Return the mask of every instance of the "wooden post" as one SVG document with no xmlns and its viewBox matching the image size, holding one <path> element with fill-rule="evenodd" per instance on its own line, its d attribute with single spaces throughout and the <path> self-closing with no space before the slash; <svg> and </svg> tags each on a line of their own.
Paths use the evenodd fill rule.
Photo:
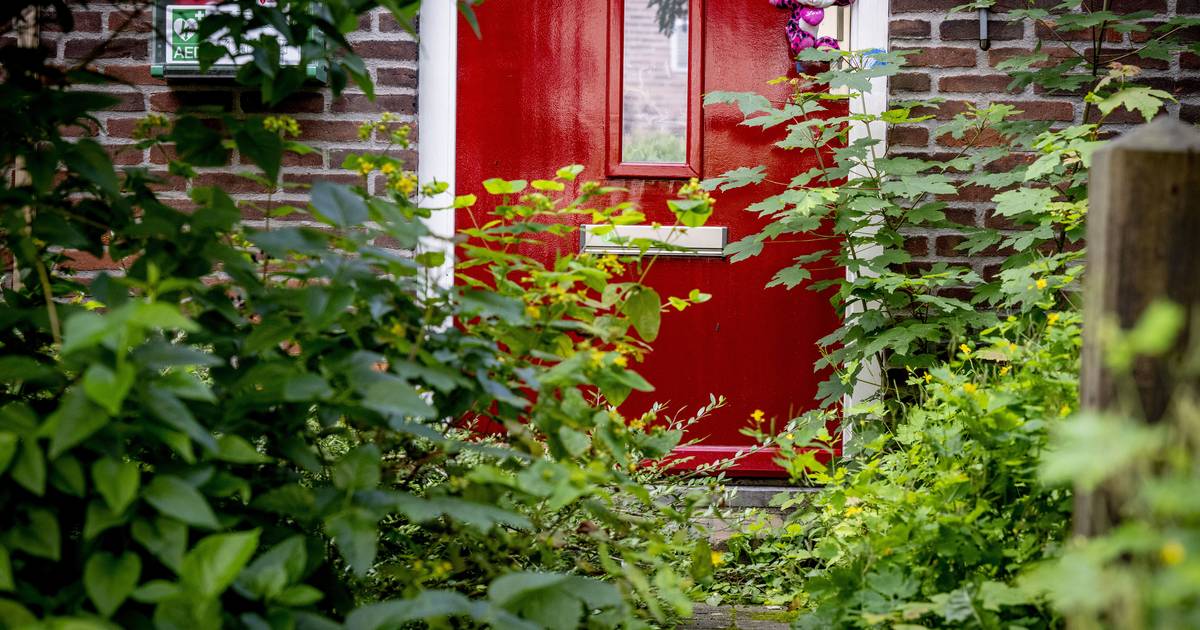
<svg viewBox="0 0 1200 630">
<path fill-rule="evenodd" d="M 1082 407 L 1089 410 L 1136 411 L 1149 422 L 1159 422 L 1167 408 L 1173 387 L 1170 366 L 1177 357 L 1141 358 L 1133 366 L 1132 378 L 1140 400 L 1117 400 L 1116 383 L 1105 367 L 1104 327 L 1111 321 L 1126 330 L 1133 326 L 1151 303 L 1165 299 L 1186 307 L 1189 321 L 1200 305 L 1200 129 L 1164 116 L 1129 133 L 1095 153 L 1090 175 L 1084 341 L 1080 392 Z M 1074 532 L 1091 536 L 1107 529 L 1111 523 L 1112 507 L 1103 487 L 1092 493 L 1076 492 Z M 1177 346 L 1186 347 L 1187 330 Z"/>
</svg>

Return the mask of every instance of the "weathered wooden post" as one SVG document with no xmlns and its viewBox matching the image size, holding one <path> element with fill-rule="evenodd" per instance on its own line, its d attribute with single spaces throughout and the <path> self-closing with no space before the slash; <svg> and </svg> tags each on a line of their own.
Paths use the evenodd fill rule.
<svg viewBox="0 0 1200 630">
<path fill-rule="evenodd" d="M 1118 139 L 1095 153 L 1089 183 L 1088 270 L 1085 291 L 1085 321 L 1080 400 L 1084 409 L 1117 411 L 1117 394 L 1113 376 L 1105 367 L 1105 340 L 1101 332 L 1106 322 L 1114 322 L 1124 329 L 1131 328 L 1152 302 L 1165 299 L 1186 307 L 1189 321 L 1200 310 L 1200 129 L 1165 116 Z M 1172 385 L 1169 367 L 1175 357 L 1139 358 L 1131 373 L 1140 399 L 1141 410 L 1147 422 L 1157 422 L 1167 409 Z M 1076 493 L 1074 532 L 1083 535 L 1093 535 L 1108 528 L 1112 509 L 1104 488 L 1088 493 Z"/>
</svg>

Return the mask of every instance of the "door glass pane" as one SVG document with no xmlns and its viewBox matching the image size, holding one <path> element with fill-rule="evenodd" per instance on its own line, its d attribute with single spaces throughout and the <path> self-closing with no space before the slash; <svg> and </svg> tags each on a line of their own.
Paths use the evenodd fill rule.
<svg viewBox="0 0 1200 630">
<path fill-rule="evenodd" d="M 625 0 L 623 32 L 622 162 L 665 163 L 682 163 L 686 162 L 688 98 L 688 68 L 689 50 L 687 1 L 652 3 L 647 0 Z"/>
</svg>

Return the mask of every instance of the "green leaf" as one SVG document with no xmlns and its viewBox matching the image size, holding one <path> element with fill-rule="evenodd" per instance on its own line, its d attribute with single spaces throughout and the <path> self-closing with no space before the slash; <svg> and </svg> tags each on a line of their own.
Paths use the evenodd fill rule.
<svg viewBox="0 0 1200 630">
<path fill-rule="evenodd" d="M 410 599 L 389 601 L 361 607 L 348 614 L 344 627 L 356 630 L 387 630 L 404 627 L 415 622 L 430 621 L 452 617 L 466 616 L 487 627 L 508 630 L 544 630 L 544 626 L 528 622 L 516 617 L 485 602 L 474 602 L 458 592 L 427 590 Z"/>
<path fill-rule="evenodd" d="M 66 355 L 95 346 L 113 330 L 110 320 L 99 314 L 87 311 L 83 311 L 73 314 L 65 320 L 64 327 L 62 353 Z"/>
<path fill-rule="evenodd" d="M 163 517 L 158 517 L 153 520 L 140 519 L 134 522 L 130 530 L 132 538 L 153 554 L 166 566 L 174 571 L 180 572 L 187 546 L 188 531 L 184 524 L 171 518 Z"/>
<path fill-rule="evenodd" d="M 180 575 L 182 583 L 192 591 L 205 597 L 216 597 L 227 589 L 250 560 L 258 546 L 260 530 L 256 529 L 249 531 L 211 535 L 203 539 L 187 553 L 183 560 Z"/>
<path fill-rule="evenodd" d="M 996 205 L 995 213 L 1000 216 L 1013 217 L 1028 213 L 1044 213 L 1046 206 L 1052 202 L 1056 194 L 1055 189 L 1045 188 L 1021 188 L 997 194 L 994 198 Z"/>
<path fill-rule="evenodd" d="M 140 486 L 140 475 L 138 463 L 119 461 L 109 458 L 102 458 L 93 463 L 92 469 L 93 483 L 113 513 L 119 514 L 124 512 L 136 497 Z"/>
<path fill-rule="evenodd" d="M 587 626 L 583 622 L 584 616 L 598 610 L 621 607 L 623 603 L 620 593 L 614 585 L 579 576 L 528 572 L 513 572 L 493 580 L 488 589 L 489 599 L 506 609 L 547 628 L 573 628 Z"/>
<path fill-rule="evenodd" d="M 9 600 L 0 599 L 0 624 L 7 628 L 11 628 L 16 629 L 20 628 L 35 627 L 38 625 L 38 619 L 27 609 L 22 605 L 16 602 Z"/>
<path fill-rule="evenodd" d="M 556 172 L 556 176 L 561 179 L 569 181 L 574 181 L 580 173 L 582 173 L 585 167 L 582 165 L 577 164 L 559 168 Z"/>
<path fill-rule="evenodd" d="M 86 370 L 83 380 L 83 388 L 89 398 L 107 411 L 110 415 L 115 416 L 119 414 L 124 400 L 134 382 L 136 374 L 132 366 L 127 363 L 122 363 L 115 372 L 104 364 L 97 363 L 92 365 Z"/>
<path fill-rule="evenodd" d="M 1101 113 L 1107 116 L 1118 107 L 1124 107 L 1127 111 L 1140 113 L 1147 123 L 1153 119 L 1162 108 L 1165 101 L 1176 101 L 1170 93 L 1145 86 L 1131 85 L 1120 90 L 1104 98 L 1094 100 Z"/>
<path fill-rule="evenodd" d="M 15 582 L 11 562 L 10 553 L 6 547 L 0 545 L 0 591 L 12 591 L 15 587 Z"/>
<path fill-rule="evenodd" d="M 85 541 L 91 541 L 108 529 L 125 523 L 127 519 L 123 513 L 115 513 L 102 500 L 93 500 L 88 502 L 85 514 L 83 536 Z"/>
<path fill-rule="evenodd" d="M 60 456 L 51 462 L 50 481 L 52 485 L 62 493 L 79 498 L 84 498 L 87 491 L 86 477 L 82 464 L 74 456 Z"/>
<path fill-rule="evenodd" d="M 384 414 L 423 418 L 434 418 L 437 414 L 436 410 L 410 385 L 402 379 L 394 377 L 387 377 L 372 384 L 366 390 L 363 401 L 363 406 Z"/>
<path fill-rule="evenodd" d="M 127 551 L 119 557 L 102 551 L 91 554 L 85 566 L 83 580 L 85 591 L 102 616 L 111 617 L 136 588 L 141 571 L 141 561 L 137 554 Z"/>
<path fill-rule="evenodd" d="M 773 104 L 764 96 L 754 92 L 713 91 L 705 94 L 703 102 L 705 106 L 717 104 L 736 104 L 744 116 L 771 109 Z"/>
<path fill-rule="evenodd" d="M 9 530 L 4 543 L 8 548 L 30 555 L 51 560 L 57 562 L 61 556 L 61 539 L 60 528 L 57 517 L 51 510 L 36 508 L 28 511 L 27 522 Z"/>
<path fill-rule="evenodd" d="M 629 317 L 634 327 L 643 340 L 651 343 L 658 336 L 661 320 L 661 300 L 658 294 L 654 289 L 642 286 L 633 290 L 622 307 L 623 312 Z"/>
<path fill-rule="evenodd" d="M 180 589 L 177 584 L 163 580 L 152 580 L 143 584 L 137 588 L 131 593 L 130 597 L 136 601 L 144 603 L 157 603 L 180 593 Z"/>
<path fill-rule="evenodd" d="M 306 538 L 297 534 L 276 545 L 256 559 L 238 576 L 238 586 L 267 600 L 281 596 L 287 586 L 300 580 L 303 575 L 307 562 Z"/>
<path fill-rule="evenodd" d="M 777 272 L 766 286 L 768 288 L 779 286 L 784 286 L 788 289 L 792 289 L 812 277 L 809 270 L 799 265 L 782 268 Z"/>
<path fill-rule="evenodd" d="M 319 181 L 313 185 L 310 198 L 310 202 L 318 216 L 335 226 L 345 228 L 358 226 L 367 221 L 369 214 L 365 200 L 349 186 L 334 183 L 327 181 Z"/>
<path fill-rule="evenodd" d="M 71 171 L 109 195 L 114 197 L 120 195 L 120 183 L 108 153 L 103 147 L 93 140 L 85 138 L 77 141 L 63 150 L 63 160 Z"/>
<path fill-rule="evenodd" d="M 213 456 L 219 460 L 239 464 L 263 464 L 273 462 L 272 458 L 261 453 L 242 437 L 234 434 L 226 434 L 217 439 L 218 446 L 217 453 Z"/>
<path fill-rule="evenodd" d="M 325 528 L 328 535 L 332 537 L 340 553 L 355 575 L 361 577 L 373 566 L 378 549 L 378 520 L 373 514 L 361 508 L 351 507 L 328 518 L 325 523 Z"/>
<path fill-rule="evenodd" d="M 177 519 L 189 525 L 205 529 L 218 529 L 220 525 L 207 501 L 198 490 L 179 477 L 158 474 L 143 492 L 143 498 L 166 516 Z"/>
<path fill-rule="evenodd" d="M 493 178 L 481 182 L 488 193 L 496 195 L 505 194 L 517 194 L 521 192 L 526 188 L 528 184 L 526 180 L 513 180 L 509 181 L 497 178 Z"/>
<path fill-rule="evenodd" d="M 19 444 L 19 435 L 6 431 L 0 431 L 0 474 L 7 470 L 15 457 Z"/>
<path fill-rule="evenodd" d="M 41 497 L 45 491 L 47 472 L 46 462 L 42 451 L 35 439 L 31 438 L 22 439 L 20 451 L 12 470 L 11 475 L 14 480 L 30 492 Z"/>
<path fill-rule="evenodd" d="M 272 182 L 277 182 L 282 163 L 284 148 L 284 142 L 279 133 L 266 130 L 263 125 L 262 120 L 257 119 L 244 122 L 233 136 L 238 149 L 242 155 L 251 159 L 264 173 L 266 179 Z"/>
<path fill-rule="evenodd" d="M 47 426 L 54 428 L 49 450 L 51 460 L 82 442 L 109 423 L 109 415 L 90 404 L 84 390 L 72 389 L 63 396 L 60 406 L 47 420 Z"/>
<path fill-rule="evenodd" d="M 334 486 L 344 491 L 352 493 L 361 490 L 369 490 L 377 488 L 381 479 L 381 455 L 378 447 L 373 444 L 366 444 L 355 448 L 345 455 L 335 466 L 331 475 Z"/>
</svg>

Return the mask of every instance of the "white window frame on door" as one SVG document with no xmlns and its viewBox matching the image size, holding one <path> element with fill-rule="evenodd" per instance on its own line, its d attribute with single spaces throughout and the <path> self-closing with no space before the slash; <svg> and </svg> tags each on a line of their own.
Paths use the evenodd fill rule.
<svg viewBox="0 0 1200 630">
<path fill-rule="evenodd" d="M 457 2 L 453 0 L 424 0 L 420 13 L 420 40 L 418 90 L 418 174 L 421 182 L 439 181 L 449 184 L 446 192 L 424 202 L 429 208 L 450 207 L 455 197 L 457 82 L 457 42 L 458 20 Z M 854 50 L 888 50 L 889 0 L 859 0 L 850 6 L 850 42 Z M 438 210 L 426 222 L 432 233 L 443 238 L 426 240 L 420 246 L 424 251 L 436 250 L 446 252 L 446 263 L 432 275 L 433 280 L 446 287 L 453 283 L 453 249 L 448 240 L 455 232 L 455 214 L 453 210 Z M 877 363 L 864 366 L 858 385 L 843 401 L 847 408 L 870 399 L 877 393 L 883 370 Z M 852 100 L 851 111 L 857 113 L 879 114 L 885 110 L 888 94 L 887 78 L 872 79 L 872 89 L 864 98 Z M 851 141 L 869 135 L 880 141 L 875 152 L 881 156 L 886 149 L 886 127 L 881 123 L 874 123 L 868 128 L 856 127 L 852 132 Z M 850 310 L 859 312 L 869 305 L 851 305 Z M 849 440 L 852 427 L 848 427 L 845 439 Z M 853 279 L 852 273 L 847 270 L 847 277 Z"/>
</svg>

